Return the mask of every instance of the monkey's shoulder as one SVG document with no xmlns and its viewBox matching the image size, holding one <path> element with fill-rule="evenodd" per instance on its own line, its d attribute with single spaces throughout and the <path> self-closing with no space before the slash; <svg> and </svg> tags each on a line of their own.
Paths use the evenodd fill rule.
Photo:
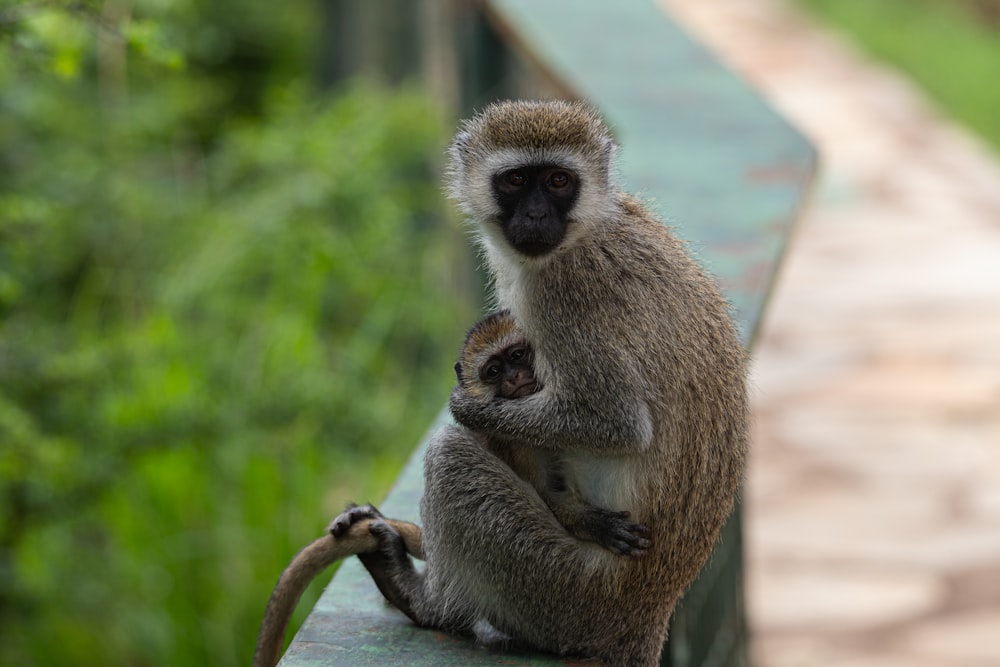
<svg viewBox="0 0 1000 667">
<path fill-rule="evenodd" d="M 633 194 L 625 192 L 618 192 L 618 204 L 620 209 L 623 214 L 629 217 L 643 219 L 655 218 L 650 208 L 637 196 Z"/>
</svg>

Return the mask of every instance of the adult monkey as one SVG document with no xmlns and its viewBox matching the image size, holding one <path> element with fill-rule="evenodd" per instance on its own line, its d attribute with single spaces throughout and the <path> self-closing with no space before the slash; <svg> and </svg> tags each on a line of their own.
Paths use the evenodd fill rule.
<svg viewBox="0 0 1000 667">
<path fill-rule="evenodd" d="M 421 528 L 411 523 L 384 518 L 370 505 L 363 508 L 350 507 L 329 525 L 327 535 L 315 540 L 299 551 L 282 573 L 268 601 L 259 631 L 253 665 L 257 667 L 273 667 L 278 663 L 287 625 L 302 594 L 315 577 L 335 562 L 357 554 L 388 599 L 405 611 L 406 600 L 395 595 L 396 588 L 388 583 L 386 571 L 395 567 L 394 560 L 387 562 L 379 551 L 379 542 L 359 516 L 386 521 L 399 534 L 409 555 L 423 560 Z M 641 556 L 649 546 L 648 528 L 629 521 L 629 512 L 612 512 L 587 504 L 566 479 L 559 459 L 551 454 L 481 438 L 482 444 L 508 464 L 515 473 L 534 487 L 561 525 L 575 537 L 596 542 L 620 555 Z M 467 394 L 488 398 L 517 399 L 537 391 L 541 388 L 534 375 L 533 351 L 509 313 L 496 312 L 478 322 L 468 333 L 455 368 L 458 383 Z M 481 618 L 478 632 L 489 635 L 490 641 L 505 640 Z"/>
<path fill-rule="evenodd" d="M 316 576 L 335 562 L 357 554 L 388 599 L 408 613 L 406 600 L 397 595 L 395 586 L 389 583 L 386 572 L 395 568 L 395 557 L 388 562 L 379 551 L 379 542 L 359 516 L 384 521 L 401 537 L 406 554 L 423 560 L 422 535 L 419 527 L 411 523 L 385 518 L 371 505 L 364 508 L 350 507 L 329 525 L 328 534 L 310 543 L 297 554 L 282 573 L 272 592 L 259 631 L 253 667 L 272 667 L 277 664 L 287 625 L 301 595 Z M 629 520 L 629 512 L 613 512 L 592 506 L 581 499 L 579 491 L 567 481 L 559 458 L 542 452 L 482 438 L 483 445 L 507 463 L 515 473 L 534 487 L 561 525 L 575 537 L 593 541 L 621 555 L 641 556 L 649 546 L 648 529 Z M 468 394 L 488 398 L 517 399 L 540 390 L 533 368 L 533 351 L 507 312 L 497 312 L 481 320 L 468 333 L 455 369 L 459 385 Z M 484 639 L 506 641 L 483 618 L 476 628 Z"/>
<path fill-rule="evenodd" d="M 745 357 L 723 298 L 676 238 L 637 200 L 616 188 L 612 178 L 613 139 L 603 122 L 585 104 L 560 102 L 503 102 L 491 106 L 462 126 L 451 148 L 450 193 L 478 226 L 478 239 L 494 282 L 498 306 L 509 310 L 533 347 L 541 391 L 515 400 L 480 399 L 455 389 L 449 405 L 459 426 L 444 426 L 430 442 L 425 460 L 425 490 L 421 508 L 427 568 L 418 574 L 392 526 L 358 509 L 353 516 L 372 519 L 368 528 L 381 540 L 383 590 L 389 587 L 416 624 L 449 630 L 512 638 L 517 643 L 561 654 L 598 657 L 607 665 L 656 665 L 676 602 L 705 562 L 733 505 L 744 468 L 748 442 Z M 586 501 L 598 507 L 631 511 L 633 520 L 652 528 L 652 543 L 644 558 L 625 558 L 566 534 L 531 487 L 477 442 L 476 434 L 557 453 Z"/>
</svg>

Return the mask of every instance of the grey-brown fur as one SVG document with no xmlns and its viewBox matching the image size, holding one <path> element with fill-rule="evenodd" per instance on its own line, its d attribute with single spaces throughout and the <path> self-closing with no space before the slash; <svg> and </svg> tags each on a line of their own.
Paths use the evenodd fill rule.
<svg viewBox="0 0 1000 667">
<path fill-rule="evenodd" d="M 705 562 L 731 509 L 742 477 L 748 442 L 745 359 L 723 297 L 676 239 L 638 200 L 618 190 L 611 179 L 611 135 L 586 106 L 561 103 L 500 103 L 464 125 L 453 146 L 450 191 L 475 221 L 500 308 L 508 309 L 533 346 L 541 391 L 517 400 L 483 399 L 454 390 L 449 407 L 459 425 L 443 427 L 430 442 L 425 462 L 425 493 L 421 507 L 427 568 L 421 576 L 404 557 L 393 579 L 417 624 L 468 633 L 481 620 L 515 642 L 559 654 L 598 657 L 607 665 L 656 665 L 676 601 Z M 566 533 L 527 481 L 481 446 L 477 435 L 557 454 L 587 502 L 614 510 L 631 510 L 633 519 L 652 528 L 652 544 L 644 558 L 624 558 Z M 518 163 L 563 165 L 577 173 L 582 188 L 568 216 L 567 235 L 552 251 L 537 257 L 521 256 L 506 243 L 488 181 L 499 170 L 513 168 Z M 392 535 L 371 524 L 389 550 Z"/>
<path fill-rule="evenodd" d="M 598 507 L 586 501 L 572 476 L 568 476 L 561 455 L 554 451 L 521 445 L 512 441 L 481 437 L 482 445 L 509 466 L 513 472 L 533 487 L 559 522 L 570 534 L 579 539 L 595 542 L 620 555 L 641 556 L 649 546 L 649 528 L 630 521 L 630 511 L 613 511 Z M 519 400 L 504 395 L 500 386 L 491 386 L 480 378 L 480 368 L 513 346 L 531 347 L 508 311 L 499 311 L 481 320 L 468 332 L 456 365 L 459 386 L 465 395 L 486 401 L 498 396 L 510 400 Z M 533 369 L 528 351 L 527 358 L 525 380 L 533 380 Z M 533 387 L 536 392 L 542 386 L 535 382 Z"/>
</svg>

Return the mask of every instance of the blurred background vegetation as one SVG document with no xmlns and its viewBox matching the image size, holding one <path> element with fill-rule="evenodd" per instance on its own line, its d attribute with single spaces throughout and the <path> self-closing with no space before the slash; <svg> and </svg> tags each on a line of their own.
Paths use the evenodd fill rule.
<svg viewBox="0 0 1000 667">
<path fill-rule="evenodd" d="M 439 195 L 439 159 L 451 129 L 472 69 L 501 73 L 495 36 L 468 21 L 453 45 L 444 38 L 443 7 L 465 22 L 465 0 L 377 3 L 359 0 L 292 0 L 279 4 L 239 0 L 0 0 L 0 665 L 248 665 L 262 609 L 280 569 L 348 500 L 379 500 L 443 403 L 452 382 L 451 365 L 465 327 L 475 318 L 478 280 L 469 276 L 470 251 Z M 874 54 L 905 69 L 948 109 L 1000 148 L 1000 0 L 796 0 L 851 34 Z M 401 84 L 417 59 L 436 93 Z M 493 81 L 480 87 L 479 99 L 519 93 Z M 322 583 L 307 592 L 293 626 L 306 614 Z M 462 86 L 440 86 L 449 76 Z"/>
<path fill-rule="evenodd" d="M 234 0 L 0 2 L 0 665 L 248 665 L 263 607 L 280 569 L 348 500 L 378 500 L 447 397 L 460 336 L 476 315 L 463 267 L 470 263 L 467 244 L 439 195 L 439 164 L 453 121 L 420 90 L 355 83 L 321 91 L 322 4 L 308 0 L 272 4 Z M 299 610 L 302 617 L 319 590 L 312 590 Z"/>
<path fill-rule="evenodd" d="M 996 149 L 1000 151 L 1000 0 L 795 0 L 818 17 L 844 31 L 872 55 L 903 70 L 946 110 L 958 120 L 978 133 Z"/>
</svg>

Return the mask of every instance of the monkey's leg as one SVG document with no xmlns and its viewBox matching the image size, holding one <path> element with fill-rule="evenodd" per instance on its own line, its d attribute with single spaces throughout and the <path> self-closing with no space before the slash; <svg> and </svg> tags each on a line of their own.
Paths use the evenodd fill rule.
<svg viewBox="0 0 1000 667">
<path fill-rule="evenodd" d="M 445 623 L 484 619 L 516 642 L 566 655 L 596 656 L 614 665 L 655 665 L 666 630 L 662 598 L 652 590 L 636 591 L 636 587 L 655 588 L 646 559 L 622 558 L 592 543 L 578 541 L 566 532 L 536 492 L 499 459 L 480 446 L 470 432 L 461 427 L 445 426 L 432 438 L 425 460 L 425 492 L 421 507 L 427 563 L 421 593 L 413 600 L 417 616 L 441 614 Z"/>
<path fill-rule="evenodd" d="M 384 597 L 418 625 L 426 625 L 415 613 L 411 601 L 414 594 L 413 589 L 421 578 L 416 571 L 409 556 L 424 558 L 421 528 L 412 523 L 386 518 L 372 505 L 358 506 L 351 503 L 330 525 L 329 531 L 334 535 L 344 534 L 359 523 L 365 523 L 370 539 L 376 544 L 376 548 L 358 554 L 359 559 Z"/>
<path fill-rule="evenodd" d="M 338 531 L 345 530 L 352 522 L 368 520 L 368 530 L 379 546 L 374 552 L 359 554 L 359 558 L 386 599 L 409 617 L 416 624 L 426 627 L 436 627 L 456 632 L 471 631 L 482 645 L 494 647 L 505 647 L 511 638 L 494 628 L 484 619 L 479 619 L 470 625 L 464 620 L 447 622 L 440 612 L 441 606 L 428 601 L 423 576 L 415 570 L 406 553 L 423 559 L 422 551 L 418 554 L 414 548 L 414 536 L 406 534 L 409 528 L 417 528 L 413 524 L 380 518 L 378 510 L 371 506 L 359 507 L 352 505 L 330 525 L 332 530 L 335 525 Z M 418 615 L 416 610 L 418 604 L 421 611 Z"/>
</svg>

